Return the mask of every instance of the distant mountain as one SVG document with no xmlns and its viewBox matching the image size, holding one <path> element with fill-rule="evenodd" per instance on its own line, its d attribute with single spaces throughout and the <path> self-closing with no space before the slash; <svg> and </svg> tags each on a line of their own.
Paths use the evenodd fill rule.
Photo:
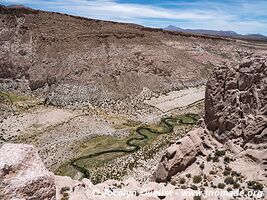
<svg viewBox="0 0 267 200">
<path fill-rule="evenodd" d="M 169 27 L 164 28 L 164 30 L 174 31 L 188 33 L 200 34 L 209 35 L 219 36 L 228 37 L 235 37 L 247 39 L 260 40 L 266 40 L 267 42 L 267 37 L 263 35 L 259 34 L 252 34 L 242 35 L 237 33 L 233 31 L 225 31 L 219 30 L 221 31 L 214 30 L 196 29 L 182 29 L 182 28 L 171 25 L 167 26 Z"/>
<path fill-rule="evenodd" d="M 21 4 L 13 4 L 5 7 L 10 8 L 23 9 L 32 9 Z"/>
</svg>

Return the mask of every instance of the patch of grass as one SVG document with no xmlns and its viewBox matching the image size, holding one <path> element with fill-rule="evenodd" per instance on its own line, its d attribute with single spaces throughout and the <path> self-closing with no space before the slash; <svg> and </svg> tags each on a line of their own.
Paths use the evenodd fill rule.
<svg viewBox="0 0 267 200">
<path fill-rule="evenodd" d="M 216 150 L 215 152 L 215 156 L 216 156 L 220 157 L 225 155 L 225 151 L 223 150 Z"/>
<path fill-rule="evenodd" d="M 191 185 L 190 189 L 191 188 L 193 190 L 198 190 L 198 187 L 195 185 Z"/>
<path fill-rule="evenodd" d="M 233 178 L 229 176 L 225 178 L 224 182 L 227 184 L 234 184 L 235 182 Z"/>
<path fill-rule="evenodd" d="M 2 97 L 10 101 L 11 104 L 22 101 L 25 101 L 29 99 L 29 97 L 24 96 L 15 94 L 13 93 L 1 92 L 0 90 L 0 97 Z"/>
<path fill-rule="evenodd" d="M 129 127 L 135 127 L 141 124 L 141 122 L 139 121 L 137 121 L 129 119 L 124 123 L 122 124 Z"/>
<path fill-rule="evenodd" d="M 188 178 L 191 178 L 191 174 L 189 173 L 190 174 L 186 174 L 187 179 Z"/>
<path fill-rule="evenodd" d="M 263 184 L 260 183 L 256 181 L 250 181 L 247 183 L 248 187 L 249 188 L 254 190 L 258 190 L 262 191 L 264 187 Z"/>
<path fill-rule="evenodd" d="M 140 125 L 141 125 L 142 122 L 129 119 L 127 119 L 126 122 L 121 123 L 123 124 L 117 124 L 113 125 L 113 128 L 118 129 L 122 129 L 127 128 L 131 127 L 129 128 L 135 128 Z"/>
<path fill-rule="evenodd" d="M 218 188 L 223 189 L 224 189 L 226 185 L 223 183 L 219 183 L 218 186 Z"/>
<path fill-rule="evenodd" d="M 227 163 L 229 163 L 230 162 L 230 158 L 227 156 L 224 157 L 224 162 Z"/>
<path fill-rule="evenodd" d="M 219 162 L 219 156 L 214 156 L 212 159 L 213 162 Z"/>
<path fill-rule="evenodd" d="M 194 196 L 194 200 L 201 200 L 201 196 Z"/>
<path fill-rule="evenodd" d="M 161 139 L 173 134 L 172 129 L 166 124 L 164 120 L 168 120 L 166 122 L 172 126 L 181 127 L 184 133 L 184 128 L 189 128 L 193 125 L 181 124 L 178 119 L 183 118 L 183 116 L 174 117 L 162 119 L 160 123 L 156 124 L 146 125 L 142 125 L 138 127 L 132 128 L 132 134 L 128 136 L 124 137 L 104 136 L 99 136 L 92 138 L 87 141 L 80 141 L 76 144 L 74 148 L 80 150 L 77 154 L 79 159 L 75 162 L 77 165 L 86 170 L 89 169 L 91 179 L 96 183 L 99 182 L 96 180 L 104 180 L 105 178 L 112 179 L 116 179 L 121 177 L 126 170 L 130 168 L 133 169 L 135 166 L 135 160 L 133 164 L 129 163 L 123 166 L 121 170 L 111 170 L 112 161 L 119 157 L 124 156 L 129 153 L 134 153 L 130 151 L 135 147 L 128 145 L 127 141 L 141 148 L 141 153 L 144 158 L 145 159 L 152 156 L 159 149 L 160 145 L 166 146 L 169 144 L 167 139 Z M 78 170 L 74 168 L 68 162 L 58 168 L 57 173 L 61 175 L 66 175 L 74 177 Z M 135 125 L 139 123 L 134 121 L 128 121 L 125 125 Z M 138 130 L 142 135 L 146 135 L 147 138 L 143 139 L 143 137 L 135 131 Z M 140 138 L 140 140 L 129 140 L 132 138 Z M 107 152 L 102 154 L 98 152 Z M 89 156 L 93 154 L 97 156 Z M 177 133 L 174 134 L 177 136 Z"/>
<path fill-rule="evenodd" d="M 60 189 L 60 194 L 66 193 L 65 192 L 70 190 L 71 189 L 67 186 L 63 187 Z"/>
<path fill-rule="evenodd" d="M 186 182 L 185 178 L 181 178 L 179 181 L 180 184 L 184 184 Z"/>
<path fill-rule="evenodd" d="M 202 177 L 200 176 L 194 176 L 193 179 L 193 183 L 198 184 L 196 183 L 200 183 L 202 181 Z"/>
<path fill-rule="evenodd" d="M 234 189 L 236 189 L 240 188 L 240 184 L 238 183 L 234 183 L 233 186 Z"/>
<path fill-rule="evenodd" d="M 198 118 L 197 115 L 189 114 L 187 115 L 183 115 L 177 118 L 181 123 L 189 124 L 193 124 L 197 122 Z"/>
<path fill-rule="evenodd" d="M 210 162 L 212 159 L 212 157 L 210 153 L 207 157 L 207 161 Z"/>
<path fill-rule="evenodd" d="M 199 166 L 202 171 L 205 167 L 204 163 L 201 163 L 203 164 L 199 164 L 201 165 Z"/>
<path fill-rule="evenodd" d="M 232 171 L 231 174 L 232 177 L 237 176 L 235 177 L 240 177 L 241 175 L 242 174 L 235 171 Z"/>
</svg>

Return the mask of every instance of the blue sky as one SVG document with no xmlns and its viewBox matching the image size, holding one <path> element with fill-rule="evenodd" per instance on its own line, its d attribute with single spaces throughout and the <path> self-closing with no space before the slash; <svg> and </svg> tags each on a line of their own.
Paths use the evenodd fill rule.
<svg viewBox="0 0 267 200">
<path fill-rule="evenodd" d="M 184 28 L 224 30 L 232 30 L 242 34 L 253 33 L 259 33 L 267 35 L 267 0 L 187 0 L 189 1 L 181 0 L 0 0 L 0 3 L 5 5 L 16 4 L 22 4 L 37 9 L 60 12 L 92 18 L 115 21 L 135 23 L 152 27 L 165 27 L 169 25 L 173 25 Z"/>
</svg>

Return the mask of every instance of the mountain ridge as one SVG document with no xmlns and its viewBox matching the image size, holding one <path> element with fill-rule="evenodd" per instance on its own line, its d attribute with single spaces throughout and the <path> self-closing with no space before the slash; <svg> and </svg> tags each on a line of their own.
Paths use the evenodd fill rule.
<svg viewBox="0 0 267 200">
<path fill-rule="evenodd" d="M 165 30 L 179 32 L 195 34 L 202 34 L 215 36 L 230 37 L 246 39 L 262 40 L 267 41 L 267 36 L 257 33 L 248 34 L 242 35 L 244 34 L 240 34 L 234 31 L 228 30 L 218 30 L 200 29 L 184 29 L 180 27 L 172 26 L 174 25 L 170 25 L 162 29 L 164 29 Z"/>
</svg>

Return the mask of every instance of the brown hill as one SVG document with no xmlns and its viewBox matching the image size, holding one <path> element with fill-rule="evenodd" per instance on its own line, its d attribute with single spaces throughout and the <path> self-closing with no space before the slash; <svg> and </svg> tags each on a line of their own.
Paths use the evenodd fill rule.
<svg viewBox="0 0 267 200">
<path fill-rule="evenodd" d="M 165 93 L 169 91 L 204 84 L 208 77 L 213 66 L 226 61 L 234 61 L 239 57 L 239 53 L 243 48 L 233 40 L 218 37 L 200 36 L 182 33 L 176 33 L 159 29 L 152 29 L 137 25 L 96 20 L 55 13 L 34 10 L 22 7 L 13 7 L 9 8 L 2 6 L 0 10 L 0 77 L 2 81 L 8 79 L 8 86 L 1 84 L 1 90 L 6 90 L 6 87 L 18 89 L 16 82 L 23 79 L 23 83 L 29 83 L 30 91 L 34 91 L 38 94 L 44 94 L 51 103 L 59 105 L 69 105 L 75 102 L 101 104 L 112 99 L 123 99 L 139 94 L 145 87 L 156 93 Z"/>
</svg>

